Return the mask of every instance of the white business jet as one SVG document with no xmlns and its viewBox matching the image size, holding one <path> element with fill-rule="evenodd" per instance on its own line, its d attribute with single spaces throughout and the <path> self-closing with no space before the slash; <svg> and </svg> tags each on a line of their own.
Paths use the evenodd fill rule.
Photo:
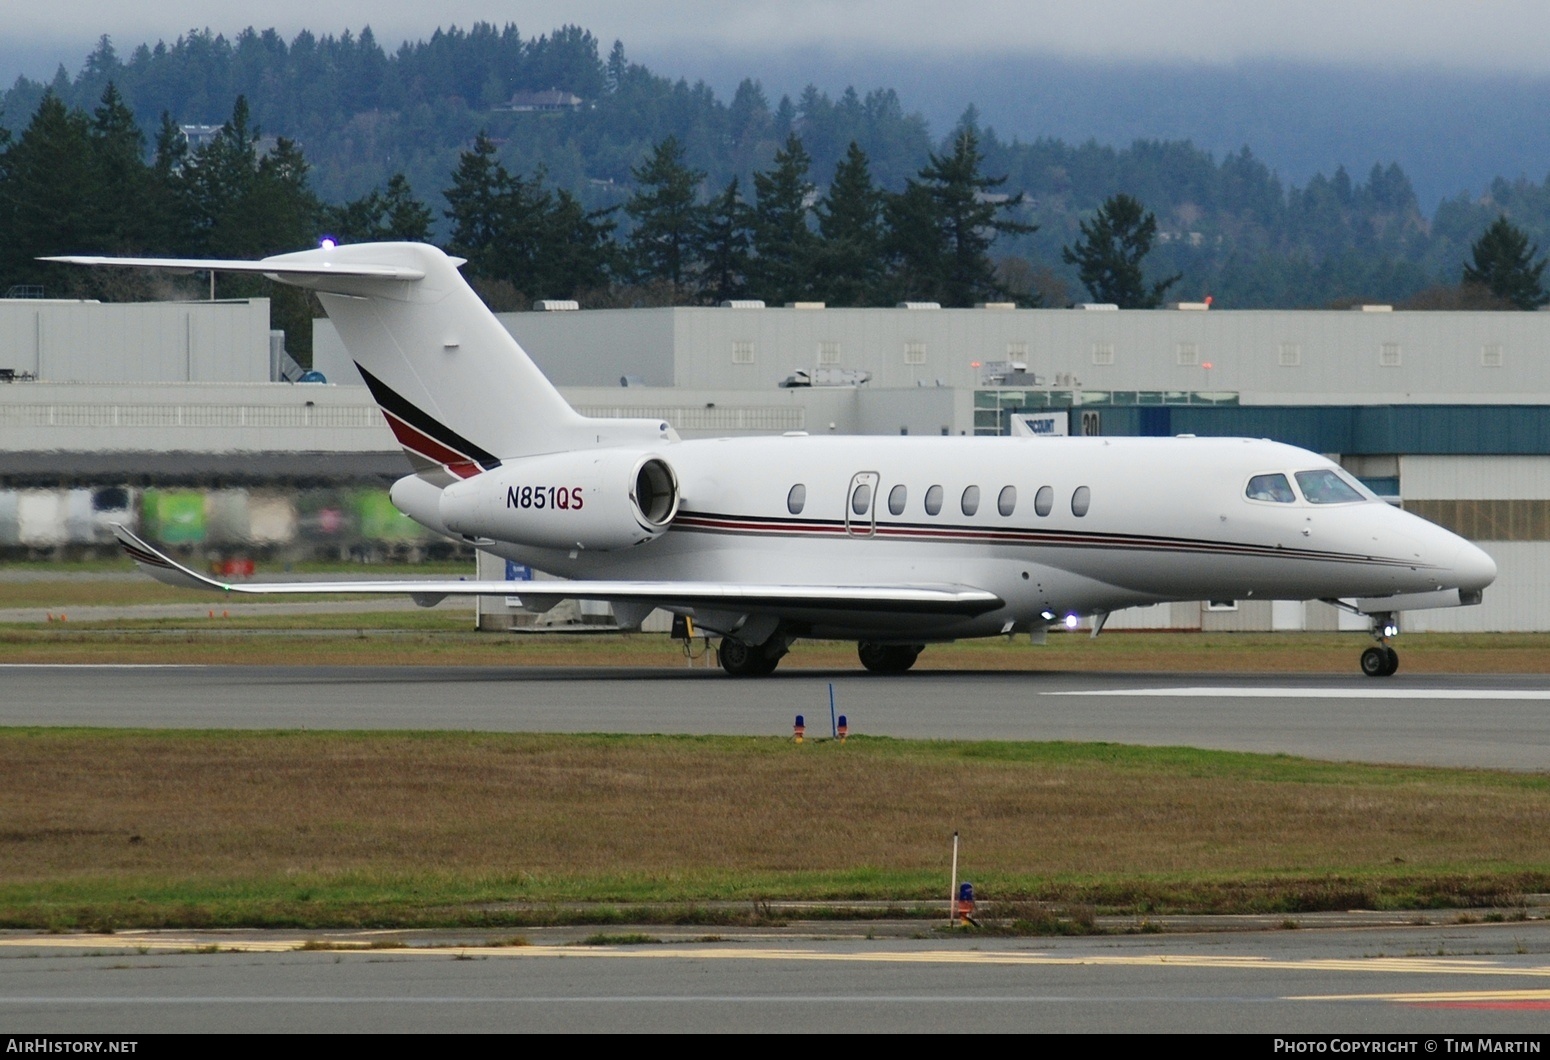
<svg viewBox="0 0 1550 1060">
<path fill-rule="evenodd" d="M 1364 674 L 1387 677 L 1399 660 L 1387 642 L 1404 610 L 1476 604 L 1497 573 L 1491 557 L 1461 537 L 1381 501 L 1327 458 L 1274 441 L 1232 438 L 754 437 L 685 441 L 658 419 L 587 419 L 573 410 L 460 276 L 459 261 L 426 244 L 390 243 L 328 247 L 252 261 L 67 257 L 64 262 L 257 273 L 316 292 L 415 470 L 391 487 L 394 505 L 429 529 L 565 579 L 521 584 L 523 607 L 540 612 L 567 598 L 607 601 L 623 628 L 636 627 L 656 607 L 686 616 L 719 638 L 719 663 L 732 676 L 768 675 L 798 637 L 855 640 L 865 668 L 889 674 L 909 670 L 926 643 L 1021 632 L 1037 638 L 1051 625 L 1101 624 L 1116 609 L 1163 602 L 1217 599 L 1322 600 L 1370 618 L 1376 643 L 1360 656 Z M 451 594 L 511 594 L 510 582 L 450 581 L 230 584 L 196 574 L 122 528 L 122 545 L 147 573 L 169 584 L 232 593 L 407 593 L 427 605 Z"/>
</svg>

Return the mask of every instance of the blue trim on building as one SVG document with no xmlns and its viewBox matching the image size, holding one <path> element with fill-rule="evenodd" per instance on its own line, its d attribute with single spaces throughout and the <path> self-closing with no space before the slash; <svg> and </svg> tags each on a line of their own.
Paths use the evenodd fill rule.
<svg viewBox="0 0 1550 1060">
<path fill-rule="evenodd" d="M 1191 434 L 1202 436 L 1271 438 L 1317 452 L 1350 455 L 1550 455 L 1550 407 L 1534 405 L 1367 405 L 1359 406 L 1189 406 L 1142 407 L 1104 406 L 1101 411 L 1102 434 L 1112 436 L 1165 436 Z M 1073 434 L 1079 433 L 1079 409 L 1073 409 Z"/>
</svg>

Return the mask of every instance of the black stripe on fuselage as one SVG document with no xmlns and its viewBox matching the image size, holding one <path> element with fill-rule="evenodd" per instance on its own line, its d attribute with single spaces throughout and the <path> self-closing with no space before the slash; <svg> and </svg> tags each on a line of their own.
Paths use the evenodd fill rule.
<svg viewBox="0 0 1550 1060">
<path fill-rule="evenodd" d="M 945 541 L 970 544 L 1097 549 L 1269 557 L 1313 561 L 1375 564 L 1408 568 L 1430 566 L 1395 558 L 1266 545 L 1144 535 L 1029 528 L 998 528 L 958 524 L 896 523 L 880 522 L 862 532 L 848 531 L 843 521 L 755 516 L 737 516 L 680 510 L 672 525 L 675 530 L 714 534 L 787 537 L 849 537 L 918 542 Z"/>
<path fill-rule="evenodd" d="M 357 363 L 356 366 L 376 402 L 384 409 L 434 440 L 468 457 L 479 464 L 485 471 L 500 466 L 500 459 L 458 434 L 408 401 Z"/>
</svg>

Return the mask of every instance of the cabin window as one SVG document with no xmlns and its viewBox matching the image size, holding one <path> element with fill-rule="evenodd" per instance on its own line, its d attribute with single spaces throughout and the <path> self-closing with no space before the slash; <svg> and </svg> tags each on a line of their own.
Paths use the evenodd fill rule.
<svg viewBox="0 0 1550 1060">
<path fill-rule="evenodd" d="M 1296 498 L 1285 475 L 1278 473 L 1253 476 L 1246 486 L 1246 495 L 1249 499 L 1282 503 L 1294 503 Z"/>
<path fill-rule="evenodd" d="M 943 488 L 939 485 L 933 485 L 927 490 L 924 501 L 924 507 L 927 514 L 934 516 L 940 513 L 943 501 Z"/>
<path fill-rule="evenodd" d="M 1086 485 L 1076 488 L 1071 500 L 1071 511 L 1074 516 L 1083 517 L 1088 513 L 1090 505 L 1090 489 Z"/>
<path fill-rule="evenodd" d="M 1361 494 L 1332 470 L 1324 469 L 1294 473 L 1304 497 L 1312 504 L 1329 504 L 1359 502 L 1365 499 Z"/>
<path fill-rule="evenodd" d="M 1045 485 L 1038 490 L 1035 497 L 1034 506 L 1036 515 L 1040 517 L 1047 517 L 1052 513 L 1054 492 L 1051 486 Z"/>
<path fill-rule="evenodd" d="M 1008 485 L 1001 490 L 998 499 L 998 510 L 1000 515 L 1008 517 L 1013 514 L 1016 504 L 1016 487 Z"/>
<path fill-rule="evenodd" d="M 870 508 L 872 487 L 868 484 L 863 483 L 857 486 L 852 496 L 851 508 L 853 513 L 858 516 L 865 516 Z"/>
<path fill-rule="evenodd" d="M 903 514 L 907 499 L 907 489 L 902 483 L 892 488 L 889 495 L 888 506 L 890 513 L 896 516 Z"/>
<path fill-rule="evenodd" d="M 980 490 L 978 486 L 969 486 L 964 491 L 961 497 L 961 511 L 966 516 L 972 516 L 976 514 L 980 501 Z"/>
<path fill-rule="evenodd" d="M 805 507 L 806 491 L 805 484 L 800 484 L 793 485 L 788 494 L 787 503 L 788 510 L 792 515 L 800 514 Z"/>
</svg>

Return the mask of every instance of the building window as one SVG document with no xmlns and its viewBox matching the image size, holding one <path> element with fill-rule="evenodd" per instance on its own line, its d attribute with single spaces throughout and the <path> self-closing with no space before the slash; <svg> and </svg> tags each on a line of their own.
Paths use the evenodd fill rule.
<svg viewBox="0 0 1550 1060">
<path fill-rule="evenodd" d="M 924 365 L 926 361 L 926 344 L 922 342 L 906 342 L 904 349 L 904 364 L 909 365 Z"/>
<path fill-rule="evenodd" d="M 1485 344 L 1481 350 L 1481 363 L 1482 367 L 1498 368 L 1503 366 L 1503 352 L 1501 344 Z"/>
<path fill-rule="evenodd" d="M 1206 611 L 1211 612 L 1234 612 L 1238 610 L 1238 604 L 1236 600 L 1210 600 L 1206 602 Z"/>
<path fill-rule="evenodd" d="M 818 351 L 818 364 L 823 365 L 836 365 L 840 363 L 841 351 L 841 346 L 839 342 L 827 342 L 819 342 Z"/>
<path fill-rule="evenodd" d="M 755 347 L 753 341 L 738 340 L 732 342 L 732 364 L 755 364 Z"/>
<path fill-rule="evenodd" d="M 1278 364 L 1282 367 L 1298 367 L 1301 363 L 1301 345 L 1293 343 L 1281 343 L 1279 350 Z"/>
<path fill-rule="evenodd" d="M 1195 366 L 1199 364 L 1199 349 L 1196 343 L 1177 343 L 1176 348 L 1176 363 L 1180 366 Z"/>
<path fill-rule="evenodd" d="M 1028 344 L 1025 342 L 1008 342 L 1006 346 L 1006 356 L 1009 361 L 1016 361 L 1025 362 L 1028 354 Z"/>
<path fill-rule="evenodd" d="M 1091 357 L 1093 365 L 1113 365 L 1115 361 L 1114 345 L 1107 343 L 1095 343 L 1092 347 Z"/>
<path fill-rule="evenodd" d="M 1382 343 L 1380 347 L 1380 366 L 1387 367 L 1400 367 L 1402 362 L 1401 353 L 1401 346 L 1397 343 Z"/>
</svg>

